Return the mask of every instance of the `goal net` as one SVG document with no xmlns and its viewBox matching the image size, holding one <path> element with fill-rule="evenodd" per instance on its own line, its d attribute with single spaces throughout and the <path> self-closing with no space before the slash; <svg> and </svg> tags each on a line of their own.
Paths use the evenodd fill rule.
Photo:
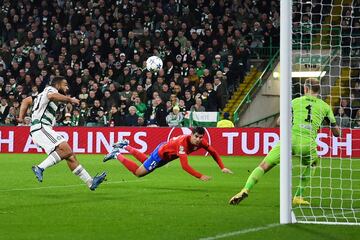
<svg viewBox="0 0 360 240">
<path fill-rule="evenodd" d="M 299 197 L 308 202 L 300 205 L 293 203 L 292 208 L 293 215 L 297 222 L 303 223 L 336 224 L 360 224 L 360 80 L 359 76 L 360 56 L 360 1 L 356 0 L 293 0 L 292 45 L 292 97 L 296 98 L 303 94 L 303 84 L 306 78 L 311 77 L 317 78 L 321 83 L 320 97 L 332 107 L 337 123 L 341 128 L 342 136 L 338 138 L 332 136 L 328 123 L 324 121 L 320 132 L 317 136 L 317 148 L 318 158 L 310 161 L 316 161 L 316 166 L 309 167 L 300 156 L 294 156 L 292 163 L 292 191 L 293 197 Z M 310 117 L 316 117 L 311 115 L 311 108 L 307 108 Z"/>
</svg>

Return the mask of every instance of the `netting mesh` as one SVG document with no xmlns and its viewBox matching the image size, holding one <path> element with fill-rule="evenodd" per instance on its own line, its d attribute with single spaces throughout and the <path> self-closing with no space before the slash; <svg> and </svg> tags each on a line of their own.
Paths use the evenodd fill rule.
<svg viewBox="0 0 360 240">
<path fill-rule="evenodd" d="M 298 187 L 303 180 L 303 192 L 299 195 L 311 205 L 293 205 L 293 211 L 298 222 L 318 223 L 355 224 L 360 224 L 360 109 L 360 82 L 359 78 L 360 50 L 360 1 L 342 0 L 325 0 L 309 1 L 293 0 L 293 98 L 301 96 L 303 92 L 303 84 L 306 77 L 314 77 L 320 80 L 321 86 L 320 97 L 333 108 L 337 124 L 341 127 L 343 134 L 341 138 L 332 137 L 331 132 L 326 130 L 319 134 L 317 140 L 317 151 L 319 156 L 316 165 L 316 169 L 309 167 L 310 177 L 306 179 L 306 165 L 302 164 L 302 157 L 294 156 L 292 178 L 294 197 Z M 322 125 L 326 129 L 326 121 Z"/>
</svg>

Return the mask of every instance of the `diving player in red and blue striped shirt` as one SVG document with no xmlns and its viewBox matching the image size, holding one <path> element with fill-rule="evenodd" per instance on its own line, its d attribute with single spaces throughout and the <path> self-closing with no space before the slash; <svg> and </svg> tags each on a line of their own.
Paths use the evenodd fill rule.
<svg viewBox="0 0 360 240">
<path fill-rule="evenodd" d="M 201 148 L 203 148 L 208 151 L 213 158 L 217 163 L 223 173 L 232 173 L 232 171 L 225 167 L 217 151 L 211 146 L 209 144 L 204 137 L 205 131 L 204 127 L 195 127 L 190 135 L 181 135 L 173 138 L 169 141 L 160 143 L 150 155 L 149 157 L 132 147 L 128 145 L 129 143 L 126 139 L 114 144 L 113 149 L 110 153 L 106 155 L 103 161 L 105 162 L 111 159 L 117 159 L 131 172 L 138 177 L 143 177 L 155 170 L 155 169 L 165 165 L 179 157 L 182 168 L 191 175 L 203 181 L 211 180 L 211 177 L 202 174 L 191 167 L 188 163 L 188 154 L 189 154 Z M 119 152 L 122 148 L 126 150 L 143 164 L 139 166 L 134 162 L 128 159 Z"/>
</svg>

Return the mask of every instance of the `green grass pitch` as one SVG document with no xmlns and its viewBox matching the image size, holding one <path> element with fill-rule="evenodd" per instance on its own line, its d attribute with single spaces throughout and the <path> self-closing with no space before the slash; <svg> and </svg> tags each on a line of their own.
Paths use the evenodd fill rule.
<svg viewBox="0 0 360 240">
<path fill-rule="evenodd" d="M 357 239 L 359 232 L 359 226 L 337 226 L 304 224 L 278 225 L 279 219 L 279 167 L 264 176 L 247 199 L 237 207 L 228 205 L 229 198 L 241 189 L 250 171 L 260 162 L 262 158 L 248 157 L 223 157 L 225 165 L 234 171 L 234 175 L 222 174 L 211 157 L 190 157 L 190 164 L 202 173 L 214 177 L 210 182 L 202 182 L 183 172 L 177 160 L 139 180 L 131 174 L 117 161 L 102 163 L 102 155 L 77 155 L 80 161 L 92 175 L 103 170 L 108 171 L 108 181 L 94 192 L 89 191 L 85 185 L 67 169 L 65 161 L 45 171 L 43 183 L 38 183 L 31 171 L 31 166 L 45 158 L 45 154 L 0 154 L 0 239 L 110 239 L 194 239 L 217 237 L 221 239 L 307 239 Z"/>
</svg>

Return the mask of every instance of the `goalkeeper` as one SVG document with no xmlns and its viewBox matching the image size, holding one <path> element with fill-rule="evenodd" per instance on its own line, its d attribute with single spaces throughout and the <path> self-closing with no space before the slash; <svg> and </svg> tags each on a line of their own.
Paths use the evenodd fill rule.
<svg viewBox="0 0 360 240">
<path fill-rule="evenodd" d="M 293 119 L 292 120 L 292 154 L 300 157 L 302 164 L 305 168 L 301 175 L 300 183 L 293 199 L 293 204 L 303 205 L 309 205 L 310 203 L 303 199 L 303 192 L 309 181 L 311 176 L 314 174 L 318 159 L 317 154 L 317 146 L 316 141 L 317 133 L 324 119 L 330 122 L 331 130 L 334 136 L 339 137 L 340 135 L 340 130 L 336 123 L 335 118 L 330 106 L 318 97 L 320 89 L 320 84 L 318 80 L 313 78 L 309 78 L 305 80 L 304 89 L 304 96 L 292 100 Z M 280 143 L 278 143 L 268 154 L 258 167 L 254 169 L 248 178 L 244 187 L 240 192 L 230 199 L 230 204 L 236 205 L 246 198 L 254 186 L 264 174 L 280 163 Z"/>
</svg>

